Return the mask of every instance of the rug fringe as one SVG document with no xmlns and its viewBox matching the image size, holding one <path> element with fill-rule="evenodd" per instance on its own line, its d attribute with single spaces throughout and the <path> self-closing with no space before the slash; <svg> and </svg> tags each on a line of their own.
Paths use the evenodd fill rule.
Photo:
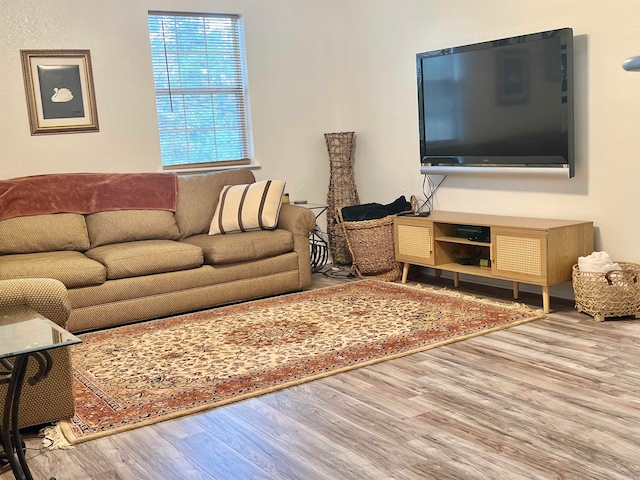
<svg viewBox="0 0 640 480">
<path fill-rule="evenodd" d="M 74 448 L 66 439 L 63 434 L 58 423 L 55 425 L 43 428 L 40 432 L 43 436 L 43 446 L 49 450 L 66 449 L 70 449 Z"/>
</svg>

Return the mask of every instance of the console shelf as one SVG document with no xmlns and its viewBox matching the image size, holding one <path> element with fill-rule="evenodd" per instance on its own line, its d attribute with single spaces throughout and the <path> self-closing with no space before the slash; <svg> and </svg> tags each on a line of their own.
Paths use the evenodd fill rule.
<svg viewBox="0 0 640 480">
<path fill-rule="evenodd" d="M 482 242 L 470 240 L 464 238 L 458 237 L 442 236 L 437 238 L 434 240 L 441 242 L 445 242 L 483 247 L 491 246 L 489 242 Z"/>
<path fill-rule="evenodd" d="M 441 271 L 449 271 L 454 273 L 454 286 L 459 286 L 459 273 L 513 281 L 514 299 L 518 299 L 519 282 L 542 286 L 543 310 L 549 313 L 549 286 L 571 281 L 572 268 L 579 256 L 585 256 L 593 252 L 593 222 L 474 214 L 455 212 L 435 211 L 428 217 L 396 217 L 394 225 L 395 254 L 397 260 L 404 263 L 402 282 L 406 282 L 410 265 L 419 265 L 434 268 L 437 274 Z M 457 236 L 458 226 L 473 226 L 489 228 L 491 242 L 481 242 Z M 491 266 L 466 265 L 456 262 L 460 246 L 470 246 L 478 257 L 485 260 Z"/>
<path fill-rule="evenodd" d="M 482 267 L 475 265 L 464 265 L 456 263 L 450 263 L 446 264 L 438 265 L 437 269 L 441 270 L 454 272 L 471 275 L 486 277 L 494 277 L 491 272 L 491 267 Z"/>
</svg>

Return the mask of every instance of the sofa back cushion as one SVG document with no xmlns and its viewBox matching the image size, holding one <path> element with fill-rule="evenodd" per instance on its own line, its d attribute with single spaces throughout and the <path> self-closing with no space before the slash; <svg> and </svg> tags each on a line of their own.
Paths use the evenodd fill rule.
<svg viewBox="0 0 640 480">
<path fill-rule="evenodd" d="M 180 239 L 208 232 L 218 201 L 219 195 L 223 187 L 228 185 L 247 184 L 255 182 L 255 178 L 251 170 L 242 169 L 196 175 L 178 177 L 178 195 L 175 216 L 180 233 Z"/>
<path fill-rule="evenodd" d="M 13 218 L 0 221 L 0 254 L 12 254 L 33 253 L 51 251 L 86 251 L 90 245 L 84 217 L 79 214 L 60 213 L 58 214 L 26 216 Z"/>
<path fill-rule="evenodd" d="M 95 213 L 86 216 L 86 221 L 91 248 L 109 244 L 146 240 L 175 240 L 179 238 L 179 232 L 173 212 L 163 210 L 118 210 Z"/>
</svg>

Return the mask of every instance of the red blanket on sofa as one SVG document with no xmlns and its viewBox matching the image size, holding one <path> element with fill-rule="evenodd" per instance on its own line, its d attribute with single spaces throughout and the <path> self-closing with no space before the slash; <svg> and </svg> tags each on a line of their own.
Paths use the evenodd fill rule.
<svg viewBox="0 0 640 480">
<path fill-rule="evenodd" d="M 0 180 L 0 220 L 22 216 L 59 213 L 72 213 L 87 214 L 111 210 L 152 209 L 175 211 L 178 190 L 177 175 L 173 173 L 128 173 L 122 174 L 100 173 L 72 173 L 70 174 L 51 174 Z"/>
</svg>

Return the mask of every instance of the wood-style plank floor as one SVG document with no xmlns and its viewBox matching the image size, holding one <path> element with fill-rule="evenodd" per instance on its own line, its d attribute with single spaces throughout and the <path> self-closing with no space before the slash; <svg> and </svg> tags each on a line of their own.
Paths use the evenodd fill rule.
<svg viewBox="0 0 640 480">
<path fill-rule="evenodd" d="M 42 451 L 38 439 L 29 439 L 29 463 L 36 479 L 54 476 L 59 480 L 226 479 L 502 479 L 640 479 L 640 356 L 638 352 L 640 320 L 611 320 L 601 323 L 575 311 L 571 302 L 552 299 L 552 313 L 545 319 L 312 382 L 203 413 L 83 443 L 70 450 Z M 462 283 L 459 290 L 509 299 L 511 292 Z M 314 289 L 341 281 L 314 274 Z M 520 301 L 540 308 L 541 296 L 522 293 Z M 428 283 L 449 286 L 451 281 L 430 279 Z M 11 472 L 5 472 L 0 480 L 13 479 Z"/>
</svg>

